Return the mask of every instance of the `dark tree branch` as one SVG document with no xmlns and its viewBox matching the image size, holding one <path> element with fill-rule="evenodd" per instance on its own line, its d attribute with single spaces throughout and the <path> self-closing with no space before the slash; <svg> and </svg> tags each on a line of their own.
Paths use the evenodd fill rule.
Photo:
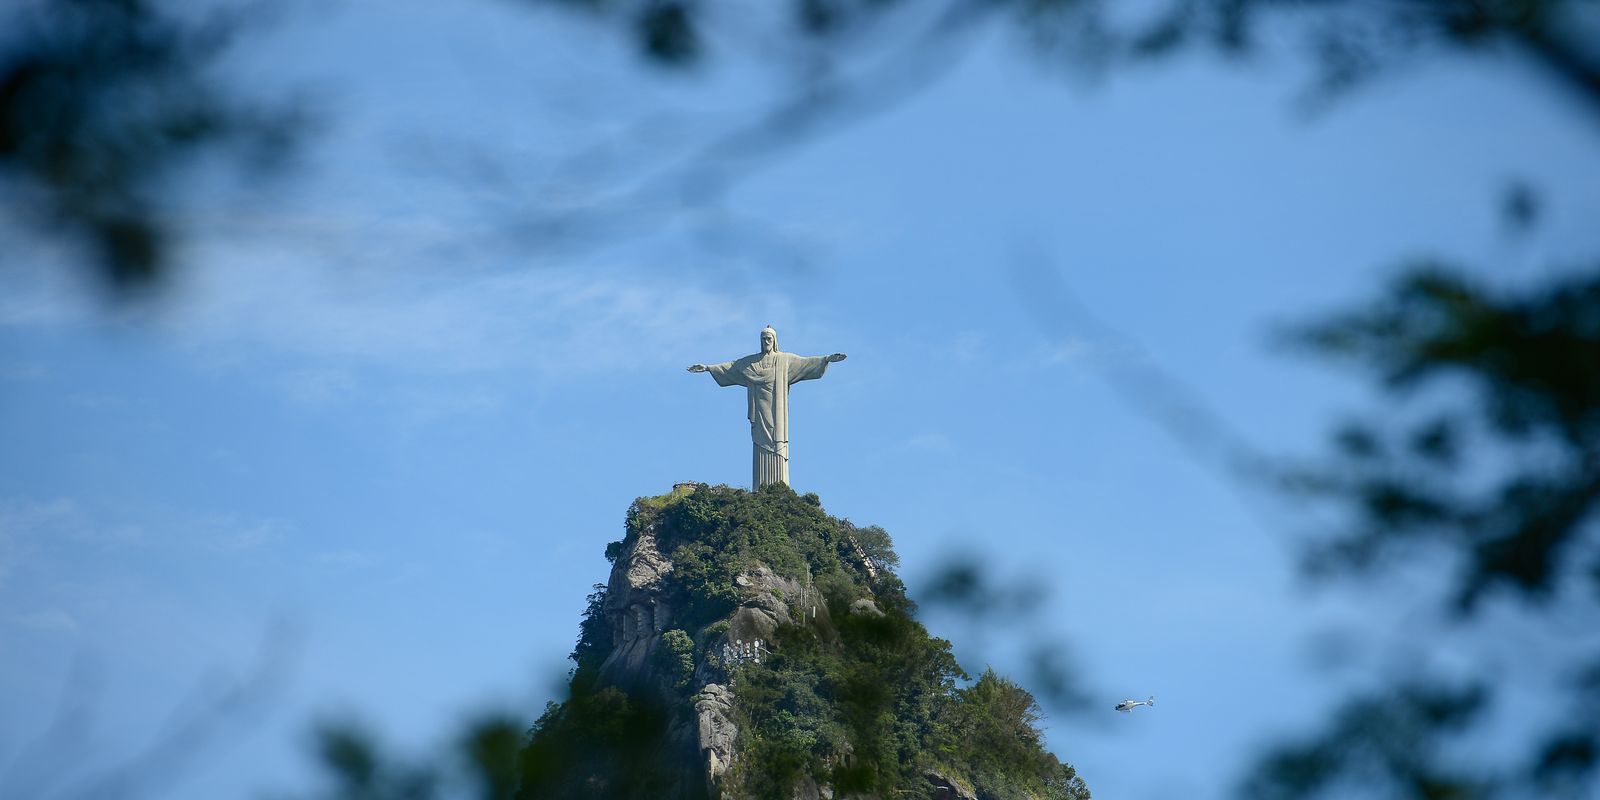
<svg viewBox="0 0 1600 800">
<path fill-rule="evenodd" d="M 1600 66 L 1593 56 L 1567 38 L 1542 26 L 1515 31 L 1515 41 L 1575 96 L 1590 113 L 1600 119 Z"/>
</svg>

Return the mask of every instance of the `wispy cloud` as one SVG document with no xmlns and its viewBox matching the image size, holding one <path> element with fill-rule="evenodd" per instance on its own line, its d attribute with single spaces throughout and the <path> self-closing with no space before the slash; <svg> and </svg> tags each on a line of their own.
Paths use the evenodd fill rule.
<svg viewBox="0 0 1600 800">
<path fill-rule="evenodd" d="M 7 262 L 0 266 L 0 280 L 6 285 L 6 292 L 0 292 L 0 329 L 17 328 L 56 327 L 92 319 L 97 310 L 96 302 L 101 296 L 98 286 L 93 285 L 83 269 L 73 262 L 72 256 L 23 246 L 9 253 Z M 20 243 L 16 236 L 4 236 L 7 246 Z"/>
<path fill-rule="evenodd" d="M 983 361 L 991 356 L 991 349 L 988 338 L 984 333 L 970 330 L 957 333 L 952 339 L 947 351 L 952 358 L 963 363 L 975 363 Z"/>
<path fill-rule="evenodd" d="M 65 498 L 58 498 L 46 501 L 0 503 L 0 538 L 20 536 L 48 526 L 59 524 L 63 521 L 76 519 L 81 513 L 76 502 Z"/>
<path fill-rule="evenodd" d="M 1045 355 L 1046 362 L 1054 364 L 1077 362 L 1103 352 L 1105 348 L 1098 348 L 1086 338 L 1075 337 L 1066 337 L 1051 343 Z"/>
<path fill-rule="evenodd" d="M 1111 368 L 1147 363 L 1151 354 L 1139 345 L 1124 339 L 1112 337 L 1066 335 L 1045 342 L 1033 351 L 1033 357 L 1043 364 L 1059 366 L 1088 366 L 1098 368 Z"/>
<path fill-rule="evenodd" d="M 900 444 L 901 448 L 909 451 L 925 453 L 947 453 L 955 450 L 955 445 L 952 439 L 946 434 L 935 432 L 925 432 L 910 437 Z"/>
<path fill-rule="evenodd" d="M 740 298 L 692 286 L 534 270 L 478 275 L 439 275 L 400 271 L 381 280 L 353 280 L 319 271 L 220 269 L 209 272 L 196 300 L 164 321 L 168 329 L 182 340 L 202 347 L 261 348 L 291 357 L 314 359 L 315 369 L 299 374 L 298 387 L 304 396 L 328 396 L 346 388 L 339 366 L 374 367 L 417 373 L 450 374 L 519 369 L 546 376 L 560 373 L 629 370 L 682 351 L 689 343 L 735 327 L 752 328 L 754 309 Z"/>
<path fill-rule="evenodd" d="M 45 379 L 50 375 L 50 371 L 42 364 L 34 361 L 15 361 L 0 365 L 0 381 L 16 383 L 24 383 L 35 382 Z"/>
<path fill-rule="evenodd" d="M 45 501 L 31 500 L 0 500 L 0 588 L 4 588 L 10 578 L 21 565 L 35 561 L 41 545 L 54 542 L 83 543 L 104 535 L 124 540 L 136 539 L 139 535 L 138 529 L 122 526 L 107 530 L 97 529 L 76 501 L 64 497 Z"/>
<path fill-rule="evenodd" d="M 731 342 L 752 343 L 760 326 L 797 318 L 788 293 L 741 281 L 718 282 L 713 275 L 659 270 L 643 262 L 649 255 L 612 256 L 610 261 L 563 265 L 486 266 L 481 258 L 460 264 L 429 263 L 422 253 L 394 252 L 394 262 L 375 266 L 368 251 L 356 266 L 335 262 L 321 245 L 264 236 L 198 241 L 159 305 L 113 312 L 81 281 L 57 277 L 68 270 L 20 270 L 7 299 L 0 301 L 0 329 L 89 329 L 126 326 L 140 337 L 185 352 L 204 369 L 222 374 L 246 373 L 298 404 L 311 407 L 335 406 L 398 380 L 432 384 L 475 376 L 541 382 L 580 376 L 618 376 L 648 372 L 707 358 L 706 350 L 721 354 Z M 335 238 L 346 246 L 366 242 L 380 250 L 395 251 L 393 226 L 370 231 L 347 225 Z M 493 407 L 495 400 L 480 392 L 472 402 L 451 412 L 427 397 L 411 398 L 438 414 Z M 814 314 L 809 327 L 821 327 Z"/>
<path fill-rule="evenodd" d="M 332 570 L 355 570 L 368 568 L 376 564 L 378 560 L 376 554 L 370 551 L 353 549 L 341 549 L 315 553 L 310 558 L 310 562 L 316 567 Z"/>
<path fill-rule="evenodd" d="M 195 540 L 214 551 L 232 553 L 251 551 L 275 545 L 285 540 L 290 526 L 278 520 L 245 520 L 232 515 L 206 517 L 197 521 L 194 532 Z"/>
<path fill-rule="evenodd" d="M 333 405 L 349 397 L 357 389 L 357 381 L 349 370 L 336 368 L 291 369 L 278 376 L 276 382 L 291 400 L 303 405 L 320 407 Z"/>
<path fill-rule="evenodd" d="M 156 509 L 147 509 L 137 513 L 121 513 L 68 497 L 48 500 L 0 499 L 0 589 L 22 565 L 46 563 L 69 552 L 76 557 L 112 555 L 132 549 L 154 549 L 220 556 L 256 551 L 282 543 L 293 534 L 293 526 L 283 520 L 250 518 L 239 515 Z"/>
<path fill-rule="evenodd" d="M 66 402 L 75 407 L 87 410 L 101 410 L 115 408 L 124 404 L 126 399 L 116 394 L 101 392 L 76 392 L 66 396 Z"/>
<path fill-rule="evenodd" d="M 163 329 L 180 342 L 198 347 L 257 346 L 284 354 L 431 372 L 462 372 L 518 366 L 546 372 L 571 369 L 612 370 L 678 350 L 690 342 L 735 329 L 747 336 L 767 320 L 790 317 L 790 304 L 777 294 L 718 289 L 658 271 L 601 265 L 586 269 L 538 267 L 479 270 L 399 263 L 385 269 L 345 270 L 287 247 L 260 252 L 233 245 L 202 249 L 162 306 L 136 314 L 140 323 Z M 98 296 L 78 281 L 57 279 L 56 272 L 31 271 L 15 276 L 14 288 L 0 304 L 0 326 L 27 328 L 126 323 L 88 299 Z"/>
<path fill-rule="evenodd" d="M 76 633 L 80 627 L 78 621 L 71 615 L 58 607 L 37 611 L 17 613 L 10 616 L 8 621 L 19 626 L 38 631 L 69 634 Z"/>
<path fill-rule="evenodd" d="M 394 397 L 396 422 L 401 429 L 421 428 L 437 420 L 463 415 L 481 414 L 497 411 L 505 407 L 507 400 L 502 394 L 484 388 L 467 386 L 454 386 L 442 391 L 437 386 L 411 389 Z"/>
</svg>

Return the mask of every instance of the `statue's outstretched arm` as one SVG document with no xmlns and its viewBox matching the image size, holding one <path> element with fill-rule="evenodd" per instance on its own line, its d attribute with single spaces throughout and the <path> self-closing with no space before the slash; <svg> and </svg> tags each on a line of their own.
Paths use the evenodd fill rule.
<svg viewBox="0 0 1600 800">
<path fill-rule="evenodd" d="M 696 364 L 689 367 L 688 371 L 692 373 L 708 373 L 718 385 L 723 387 L 734 386 L 745 386 L 747 383 L 741 372 L 735 368 L 736 362 L 731 361 L 712 365 Z"/>
<path fill-rule="evenodd" d="M 826 357 L 827 361 L 832 362 L 839 362 L 847 359 L 847 355 L 843 353 L 834 353 Z"/>
</svg>

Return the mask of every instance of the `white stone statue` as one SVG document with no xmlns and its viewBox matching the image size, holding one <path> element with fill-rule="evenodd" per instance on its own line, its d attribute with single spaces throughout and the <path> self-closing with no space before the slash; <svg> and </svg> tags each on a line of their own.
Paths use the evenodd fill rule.
<svg viewBox="0 0 1600 800">
<path fill-rule="evenodd" d="M 810 357 L 779 351 L 775 330 L 768 325 L 760 334 L 761 352 L 736 360 L 713 365 L 696 364 L 687 368 L 689 372 L 709 372 L 719 385 L 724 387 L 737 385 L 747 388 L 748 410 L 753 446 L 753 490 L 774 482 L 789 483 L 788 398 L 790 384 L 822 377 L 829 363 L 846 360 L 844 353 Z"/>
</svg>

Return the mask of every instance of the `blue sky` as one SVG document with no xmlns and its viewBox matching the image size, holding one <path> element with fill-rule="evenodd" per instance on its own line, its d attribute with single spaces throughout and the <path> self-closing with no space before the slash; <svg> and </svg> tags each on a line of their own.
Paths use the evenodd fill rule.
<svg viewBox="0 0 1600 800">
<path fill-rule="evenodd" d="M 1084 87 L 1019 56 L 1008 31 L 994 30 L 942 78 L 904 104 L 783 153 L 739 183 L 719 209 L 616 232 L 604 246 L 551 253 L 507 233 L 544 204 L 578 198 L 594 171 L 553 172 L 552 158 L 592 147 L 596 169 L 646 167 L 729 126 L 771 96 L 765 81 L 741 73 L 699 80 L 640 79 L 624 47 L 589 26 L 508 4 L 347 3 L 326 15 L 294 11 L 230 57 L 232 74 L 269 89 L 307 88 L 327 112 L 294 171 L 275 182 L 206 180 L 179 214 L 193 234 L 164 303 L 110 311 L 72 268 L 74 253 L 9 231 L 0 281 L 0 774 L 9 786 L 39 787 L 83 746 L 104 769 L 125 762 L 272 652 L 288 665 L 263 707 L 222 721 L 194 762 L 149 797 L 248 797 L 307 785 L 306 731 L 318 715 L 357 715 L 402 749 L 434 745 L 468 714 L 508 706 L 532 721 L 562 675 L 589 584 L 605 580 L 604 544 L 619 537 L 627 503 L 685 480 L 744 484 L 750 476 L 743 396 L 682 368 L 748 354 L 769 322 L 787 351 L 851 356 L 791 396 L 792 482 L 835 514 L 891 531 L 912 589 L 948 554 L 980 552 L 1000 575 L 1046 579 L 1052 599 L 1020 634 L 1068 640 L 1105 715 L 1050 718 L 1050 742 L 1102 798 L 1222 797 L 1256 745 L 1302 722 L 1426 616 L 1416 583 L 1390 583 L 1366 599 L 1305 593 L 1291 568 L 1299 510 L 1267 503 L 1191 452 L 1106 383 L 1106 376 L 1156 368 L 1182 382 L 1250 442 L 1270 452 L 1312 453 L 1331 423 L 1371 399 L 1356 378 L 1273 347 L 1274 330 L 1373 293 L 1404 258 L 1435 254 L 1487 269 L 1493 282 L 1530 281 L 1596 252 L 1600 155 L 1595 126 L 1529 68 L 1510 61 L 1437 59 L 1357 92 L 1315 118 L 1297 113 L 1295 71 L 1189 59 Z M 1021 259 L 1047 263 L 1098 324 L 1066 306 L 1042 324 L 1011 276 Z M 1014 638 L 932 618 L 968 667 L 1020 671 Z M 1538 188 L 1547 213 L 1531 237 L 1509 238 L 1497 217 L 1498 192 L 1513 178 Z M 1346 674 L 1317 673 L 1306 654 L 1317 633 L 1354 627 L 1364 635 Z M 703 242 L 734 219 L 783 245 L 718 251 Z M 75 744 L 45 739 L 64 704 L 88 715 Z M 1154 712 L 1112 717 L 1111 702 L 1156 693 Z"/>
</svg>

